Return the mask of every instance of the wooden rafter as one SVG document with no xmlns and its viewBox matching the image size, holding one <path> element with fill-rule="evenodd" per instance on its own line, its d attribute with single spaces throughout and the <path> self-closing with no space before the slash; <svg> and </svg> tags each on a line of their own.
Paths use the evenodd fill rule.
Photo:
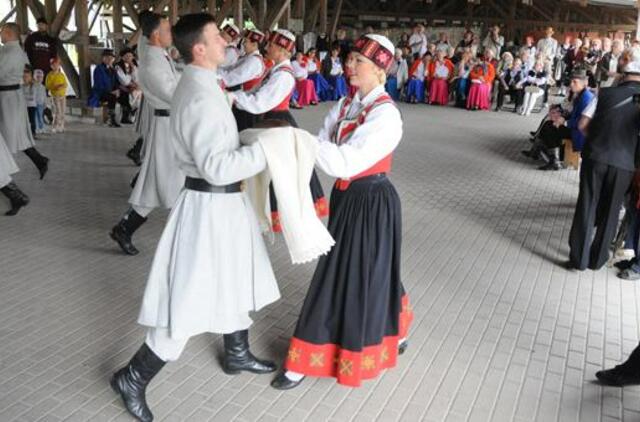
<svg viewBox="0 0 640 422">
<path fill-rule="evenodd" d="M 278 6 L 273 11 L 269 16 L 266 21 L 264 29 L 267 30 L 272 29 L 275 25 L 280 19 L 288 7 L 290 7 L 291 0 L 282 0 Z"/>
</svg>

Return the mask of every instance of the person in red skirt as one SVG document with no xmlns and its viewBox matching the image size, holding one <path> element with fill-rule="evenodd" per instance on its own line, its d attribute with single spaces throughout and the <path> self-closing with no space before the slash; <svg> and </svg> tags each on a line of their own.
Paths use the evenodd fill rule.
<svg viewBox="0 0 640 422">
<path fill-rule="evenodd" d="M 432 104 L 447 105 L 449 101 L 449 84 L 454 74 L 454 64 L 446 57 L 446 53 L 443 49 L 436 52 L 436 59 L 429 64 L 428 75 L 430 81 L 429 98 L 429 103 Z"/>
<path fill-rule="evenodd" d="M 493 50 L 487 49 L 483 60 L 474 65 L 470 73 L 469 78 L 471 82 L 471 87 L 467 101 L 467 109 L 472 110 L 489 110 L 491 106 L 491 91 L 495 75 L 495 67 L 491 62 L 493 58 Z"/>
<path fill-rule="evenodd" d="M 329 230 L 337 243 L 329 253 L 320 259 L 306 296 L 288 352 L 284 369 L 271 383 L 272 387 L 282 390 L 294 388 L 307 376 L 335 378 L 339 384 L 357 388 L 363 380 L 375 378 L 384 370 L 395 366 L 398 354 L 403 352 L 407 344 L 406 338 L 413 316 L 401 279 L 401 203 L 396 190 L 386 175 L 391 169 L 393 152 L 401 140 L 403 123 L 398 109 L 384 87 L 387 72 L 393 60 L 394 46 L 386 37 L 379 35 L 365 35 L 355 43 L 353 60 L 347 64 L 351 71 L 351 84 L 359 89 L 354 97 L 342 99 L 330 112 L 318 137 L 319 149 L 316 163 L 321 170 L 337 179 L 331 196 Z"/>
</svg>

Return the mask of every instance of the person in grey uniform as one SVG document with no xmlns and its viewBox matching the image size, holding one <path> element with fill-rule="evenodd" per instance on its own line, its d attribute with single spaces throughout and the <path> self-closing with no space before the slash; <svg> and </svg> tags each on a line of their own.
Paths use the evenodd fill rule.
<svg viewBox="0 0 640 422">
<path fill-rule="evenodd" d="M 29 65 L 28 59 L 19 42 L 20 28 L 16 23 L 7 23 L 2 26 L 0 33 L 0 39 L 3 45 L 0 49 L 0 133 L 4 139 L 9 150 L 13 155 L 22 150 L 36 166 L 40 174 L 40 179 L 43 179 L 48 170 L 49 159 L 41 154 L 35 147 L 35 142 L 30 129 L 27 106 L 21 86 L 23 81 L 25 66 Z"/>
<path fill-rule="evenodd" d="M 111 377 L 111 387 L 121 398 L 128 412 L 141 422 L 153 421 L 153 416 L 146 402 L 146 387 L 167 362 L 178 360 L 190 337 L 203 333 L 223 333 L 224 348 L 223 371 L 230 375 L 246 372 L 261 374 L 276 371 L 275 363 L 256 358 L 250 351 L 248 330 L 253 323 L 249 313 L 257 311 L 279 299 L 280 294 L 256 216 L 245 192 L 241 191 L 241 181 L 256 175 L 266 168 L 266 159 L 261 145 L 241 146 L 235 120 L 228 100 L 216 81 L 216 69 L 223 62 L 225 43 L 212 16 L 207 14 L 184 15 L 174 28 L 175 43 L 187 65 L 171 102 L 170 129 L 177 159 L 187 177 L 159 241 L 148 278 L 138 322 L 147 328 L 145 341 L 128 363 Z"/>
<path fill-rule="evenodd" d="M 13 181 L 11 175 L 17 173 L 19 169 L 6 145 L 6 144 L 1 134 L 0 135 L 0 191 L 9 199 L 11 207 L 9 211 L 5 212 L 5 215 L 10 216 L 16 215 L 20 208 L 27 205 L 30 202 L 28 196 L 21 191 Z"/>
<path fill-rule="evenodd" d="M 156 208 L 172 208 L 175 201 L 184 183 L 184 175 L 178 166 L 169 128 L 170 105 L 179 77 L 173 62 L 166 50 L 172 44 L 171 25 L 167 19 L 155 13 L 154 19 L 148 19 L 143 22 L 143 31 L 148 40 L 148 44 L 145 48 L 141 66 L 139 70 L 139 80 L 148 108 L 153 111 L 149 124 L 149 131 L 147 135 L 145 153 L 139 175 L 129 199 L 130 207 L 120 221 L 111 229 L 110 236 L 127 255 L 135 255 L 139 252 L 132 243 L 132 235 L 146 220 L 151 211 Z"/>
</svg>

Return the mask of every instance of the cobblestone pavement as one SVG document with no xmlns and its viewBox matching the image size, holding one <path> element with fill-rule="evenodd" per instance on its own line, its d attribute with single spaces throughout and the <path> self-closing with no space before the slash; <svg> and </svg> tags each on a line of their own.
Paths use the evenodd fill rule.
<svg viewBox="0 0 640 422">
<path fill-rule="evenodd" d="M 603 388 L 593 382 L 595 370 L 616 364 L 627 356 L 638 342 L 639 295 L 633 282 L 618 280 L 611 269 L 570 274 L 553 263 L 568 255 L 567 238 L 579 182 L 575 171 L 541 172 L 519 155 L 539 117 L 528 119 L 505 113 L 473 113 L 447 108 L 402 106 L 406 135 L 396 155 L 392 178 L 402 197 L 404 222 L 403 277 L 415 309 L 409 349 L 393 370 L 355 390 L 342 387 L 327 379 L 309 379 L 292 392 L 279 392 L 269 387 L 270 376 L 225 376 L 220 369 L 221 336 L 202 335 L 192 339 L 180 361 L 168 364 L 150 386 L 149 400 L 157 420 L 166 421 L 330 421 L 640 421 L 640 388 Z M 156 211 L 134 237 L 141 254 L 130 258 L 118 252 L 106 234 L 127 208 L 128 183 L 136 170 L 124 155 L 135 138 L 131 130 L 73 124 L 65 135 L 49 135 L 37 144 L 52 159 L 50 174 L 41 182 L 26 157 L 18 156 L 22 171 L 14 178 L 33 200 L 17 217 L 0 219 L 0 421 L 130 421 L 107 382 L 110 373 L 126 362 L 143 341 L 143 329 L 135 324 L 147 272 L 167 213 Z M 256 354 L 282 361 L 314 266 L 292 266 L 280 238 L 269 249 L 284 298 L 256 315 L 251 344 Z M 323 105 L 295 114 L 303 127 L 317 130 L 328 105 Z"/>
</svg>

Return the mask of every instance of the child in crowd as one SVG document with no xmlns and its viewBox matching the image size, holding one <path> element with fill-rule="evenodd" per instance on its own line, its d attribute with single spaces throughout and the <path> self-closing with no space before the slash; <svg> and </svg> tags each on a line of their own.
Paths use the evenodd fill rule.
<svg viewBox="0 0 640 422">
<path fill-rule="evenodd" d="M 44 120 L 44 112 L 46 104 L 46 89 L 44 85 L 44 72 L 40 69 L 35 69 L 33 73 L 33 80 L 34 78 L 33 89 L 35 94 L 36 110 L 35 118 L 36 122 L 36 126 L 35 130 L 37 135 L 46 132 Z"/>
<path fill-rule="evenodd" d="M 53 112 L 53 133 L 60 132 L 60 133 L 64 132 L 64 117 L 66 105 L 66 99 L 67 81 L 65 76 L 61 70 L 61 65 L 59 57 L 55 57 L 50 60 L 52 71 L 47 74 L 45 85 L 49 91 L 53 100 L 54 109 Z"/>
<path fill-rule="evenodd" d="M 36 102 L 32 70 L 26 67 L 23 74 L 23 91 L 27 107 L 30 126 L 31 131 L 33 136 L 35 137 L 36 131 Z"/>
</svg>

